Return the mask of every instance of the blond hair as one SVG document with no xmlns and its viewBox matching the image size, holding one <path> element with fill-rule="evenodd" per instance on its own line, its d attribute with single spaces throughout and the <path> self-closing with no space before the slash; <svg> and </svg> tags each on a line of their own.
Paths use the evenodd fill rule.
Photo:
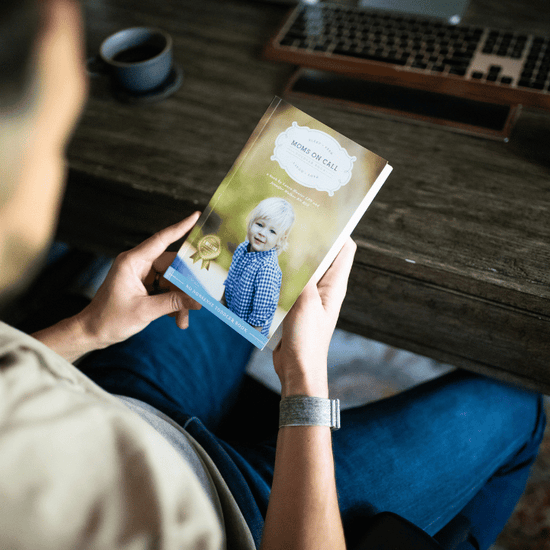
<svg viewBox="0 0 550 550">
<path fill-rule="evenodd" d="M 289 202 L 284 199 L 275 197 L 271 197 L 263 200 L 250 212 L 248 219 L 248 231 L 250 231 L 253 223 L 259 219 L 267 219 L 280 230 L 277 244 L 275 248 L 279 254 L 288 247 L 288 236 L 295 220 L 295 215 L 294 210 Z"/>
</svg>

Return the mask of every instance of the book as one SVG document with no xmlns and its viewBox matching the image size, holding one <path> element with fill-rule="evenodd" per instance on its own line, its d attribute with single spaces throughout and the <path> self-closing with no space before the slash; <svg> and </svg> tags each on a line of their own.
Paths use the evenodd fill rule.
<svg viewBox="0 0 550 550">
<path fill-rule="evenodd" d="M 387 161 L 279 98 L 275 97 L 180 249 L 164 277 L 213 313 L 260 349 L 278 340 L 273 335 L 311 277 L 319 278 L 328 268 L 393 169 Z"/>
</svg>

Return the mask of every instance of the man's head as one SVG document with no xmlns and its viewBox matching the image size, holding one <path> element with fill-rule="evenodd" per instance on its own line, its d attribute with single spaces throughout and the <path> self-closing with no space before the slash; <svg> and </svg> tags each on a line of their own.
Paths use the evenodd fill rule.
<svg viewBox="0 0 550 550">
<path fill-rule="evenodd" d="M 16 186 L 16 177 L 21 168 L 21 161 L 17 157 L 21 154 L 24 135 L 33 103 L 33 95 L 36 91 L 35 83 L 36 63 L 35 47 L 40 29 L 44 6 L 35 0 L 6 0 L 0 4 L 0 174 L 0 208 L 4 205 Z"/>
<path fill-rule="evenodd" d="M 249 215 L 249 221 L 247 231 L 247 238 L 250 244 L 250 249 L 255 252 L 266 251 L 276 248 L 278 253 L 286 249 L 287 245 L 288 236 L 295 219 L 294 211 L 289 202 L 281 198 L 272 197 L 264 200 L 259 203 Z"/>
<path fill-rule="evenodd" d="M 0 8 L 0 296 L 10 295 L 21 286 L 21 281 L 49 243 L 54 229 L 65 174 L 64 159 L 66 145 L 82 108 L 86 93 L 86 79 L 83 61 L 83 35 L 79 7 L 75 0 L 1 0 Z"/>
</svg>

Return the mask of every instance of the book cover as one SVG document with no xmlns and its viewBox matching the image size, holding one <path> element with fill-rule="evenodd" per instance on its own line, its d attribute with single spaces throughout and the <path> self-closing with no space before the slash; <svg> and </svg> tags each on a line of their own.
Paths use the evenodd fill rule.
<svg viewBox="0 0 550 550">
<path fill-rule="evenodd" d="M 264 348 L 309 280 L 326 271 L 392 170 L 387 161 L 277 97 L 263 116 L 230 170 L 218 188 L 164 276 L 259 348 Z"/>
</svg>

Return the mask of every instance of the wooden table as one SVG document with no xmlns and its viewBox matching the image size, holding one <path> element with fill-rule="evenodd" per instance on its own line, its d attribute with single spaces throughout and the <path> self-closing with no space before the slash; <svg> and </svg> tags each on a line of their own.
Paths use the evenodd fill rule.
<svg viewBox="0 0 550 550">
<path fill-rule="evenodd" d="M 294 105 L 389 160 L 395 169 L 353 235 L 359 247 L 340 324 L 345 329 L 443 361 L 550 393 L 550 113 L 523 110 L 508 143 L 485 140 L 444 130 L 347 110 L 319 102 L 301 100 Z M 280 94 L 293 68 L 261 59 L 262 45 L 287 11 L 285 6 L 245 0 L 85 0 L 89 55 L 93 55 L 104 37 L 124 27 L 147 25 L 162 27 L 174 36 L 175 58 L 185 72 L 184 84 L 176 94 L 161 103 L 136 106 L 115 101 L 104 79 L 92 79 L 90 100 L 69 148 L 69 180 L 57 236 L 77 246 L 112 254 L 137 244 L 153 232 L 205 206 L 274 95 Z M 542 33 L 550 31 L 550 5 L 544 0 L 471 0 L 464 22 Z"/>
</svg>

